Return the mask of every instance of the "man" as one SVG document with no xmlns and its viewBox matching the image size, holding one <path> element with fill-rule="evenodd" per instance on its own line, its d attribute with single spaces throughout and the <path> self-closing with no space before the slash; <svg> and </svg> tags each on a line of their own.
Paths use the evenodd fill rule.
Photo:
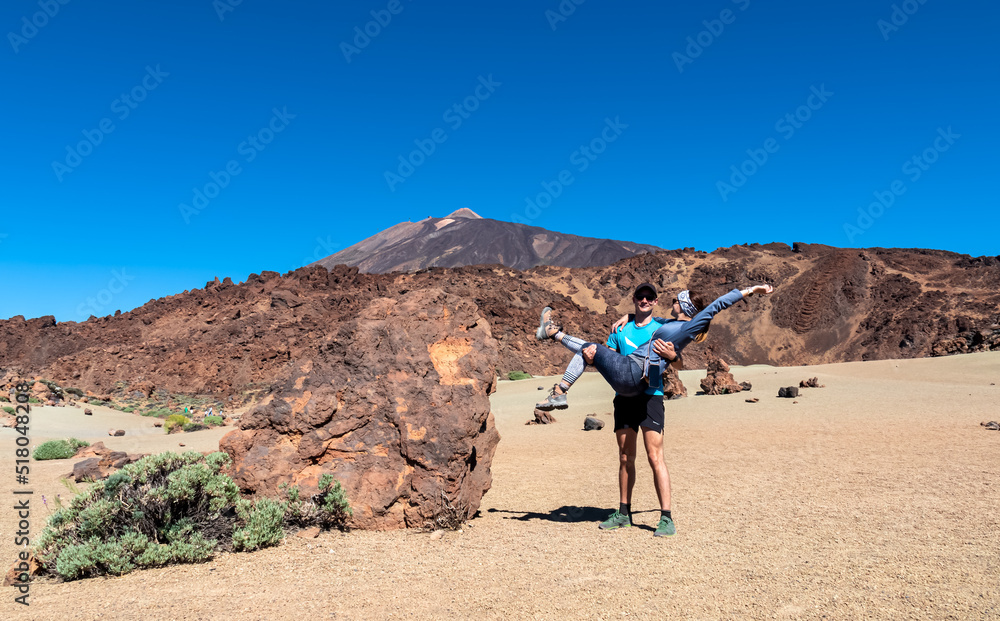
<svg viewBox="0 0 1000 621">
<path fill-rule="evenodd" d="M 629 397 L 617 395 L 614 400 L 614 429 L 619 452 L 619 475 L 620 507 L 599 525 L 600 529 L 609 530 L 631 526 L 631 499 L 636 476 L 635 467 L 638 435 L 641 431 L 661 510 L 661 516 L 654 535 L 658 537 L 674 535 L 676 531 L 670 511 L 670 485 L 669 474 L 663 459 L 663 441 L 664 413 L 662 376 L 648 377 L 649 385 L 644 394 Z M 651 283 L 642 283 L 636 289 L 633 296 L 635 309 L 634 318 L 622 329 L 611 334 L 605 344 L 623 355 L 628 355 L 649 340 L 660 324 L 653 320 L 653 311 L 657 303 L 657 291 Z M 658 339 L 653 345 L 656 352 L 676 366 L 680 365 L 679 356 L 674 352 L 673 345 Z M 597 345 L 591 345 L 581 351 L 588 364 L 592 363 Z"/>
</svg>

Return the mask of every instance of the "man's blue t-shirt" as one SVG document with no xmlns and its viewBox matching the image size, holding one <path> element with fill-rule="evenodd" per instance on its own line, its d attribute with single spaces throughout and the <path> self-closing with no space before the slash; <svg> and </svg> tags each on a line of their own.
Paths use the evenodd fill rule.
<svg viewBox="0 0 1000 621">
<path fill-rule="evenodd" d="M 654 332 L 663 324 L 651 319 L 646 325 L 639 327 L 631 320 L 622 330 L 611 334 L 607 340 L 607 346 L 626 356 L 632 353 L 641 345 L 650 341 Z M 662 388 L 662 376 L 648 377 L 649 385 L 644 394 L 655 395 L 663 395 Z"/>
</svg>

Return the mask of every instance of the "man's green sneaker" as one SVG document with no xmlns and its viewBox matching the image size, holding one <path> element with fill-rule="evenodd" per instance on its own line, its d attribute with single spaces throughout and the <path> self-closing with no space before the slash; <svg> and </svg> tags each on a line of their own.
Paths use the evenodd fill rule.
<svg viewBox="0 0 1000 621">
<path fill-rule="evenodd" d="M 658 537 L 673 536 L 677 532 L 673 521 L 671 518 L 662 516 L 654 533 L 654 536 Z"/>
<path fill-rule="evenodd" d="M 617 510 L 612 514 L 603 522 L 599 526 L 600 529 L 608 530 L 629 527 L 631 526 L 631 521 L 630 516 L 622 514 Z"/>
</svg>

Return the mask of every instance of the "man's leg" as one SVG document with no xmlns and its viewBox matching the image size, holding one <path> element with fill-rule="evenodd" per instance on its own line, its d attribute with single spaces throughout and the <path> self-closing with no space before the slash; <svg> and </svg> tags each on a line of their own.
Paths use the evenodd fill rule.
<svg viewBox="0 0 1000 621">
<path fill-rule="evenodd" d="M 671 490 L 669 474 L 663 458 L 663 431 L 657 431 L 643 427 L 642 429 L 645 448 L 649 463 L 653 473 L 654 483 L 660 504 L 661 511 L 669 511 L 671 507 Z"/>
<path fill-rule="evenodd" d="M 618 509 L 605 521 L 600 524 L 600 529 L 613 529 L 631 525 L 631 498 L 636 476 L 635 463 L 637 448 L 637 433 L 633 428 L 626 427 L 615 431 L 619 454 L 619 469 L 618 473 L 620 497 L 620 504 Z"/>
<path fill-rule="evenodd" d="M 676 531 L 671 514 L 671 488 L 669 474 L 663 458 L 663 432 L 643 427 L 642 428 L 644 443 L 649 463 L 653 473 L 655 489 L 660 503 L 661 515 L 657 528 L 653 536 L 672 536 Z"/>
</svg>

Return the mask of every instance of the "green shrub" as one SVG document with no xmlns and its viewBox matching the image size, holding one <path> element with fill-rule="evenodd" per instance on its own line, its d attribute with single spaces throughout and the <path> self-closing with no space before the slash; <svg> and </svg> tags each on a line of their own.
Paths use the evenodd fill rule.
<svg viewBox="0 0 1000 621">
<path fill-rule="evenodd" d="M 85 492 L 74 497 L 69 506 L 54 513 L 35 543 L 34 551 L 45 571 L 57 574 L 67 580 L 103 574 L 125 574 L 135 569 L 184 562 L 197 562 L 209 559 L 216 550 L 253 550 L 278 543 L 285 535 L 285 524 L 345 527 L 350 508 L 339 484 L 327 473 L 320 478 L 320 494 L 303 501 L 296 487 L 294 503 L 265 498 L 250 500 L 240 498 L 237 487 L 230 477 L 220 472 L 229 462 L 228 454 L 218 452 L 205 456 L 193 451 L 180 455 L 168 453 L 150 456 L 125 466 L 106 480 L 96 482 Z"/>
<path fill-rule="evenodd" d="M 175 414 L 175 412 L 171 410 L 167 409 L 151 409 L 141 413 L 142 416 L 148 416 L 162 418 L 166 418 L 170 416 Z"/>
<path fill-rule="evenodd" d="M 519 380 L 528 379 L 532 378 L 532 375 L 522 371 L 512 371 L 508 373 L 508 379 L 514 381 Z"/>
<path fill-rule="evenodd" d="M 237 516 L 245 525 L 234 530 L 232 536 L 233 549 L 249 551 L 277 544 L 284 536 L 284 516 L 286 507 L 286 503 L 266 498 L 262 498 L 254 502 L 244 499 L 238 500 L 236 504 Z"/>
<path fill-rule="evenodd" d="M 209 426 L 199 423 L 194 422 L 183 425 L 183 432 L 192 432 L 209 429 Z"/>
<path fill-rule="evenodd" d="M 38 461 L 44 460 L 61 459 L 67 459 L 72 457 L 80 447 L 89 446 L 89 443 L 72 438 L 65 440 L 54 440 L 46 442 L 37 447 L 33 454 L 34 459 Z"/>
<path fill-rule="evenodd" d="M 102 406 L 106 405 L 106 402 L 99 399 L 93 398 L 88 400 L 88 404 L 98 406 Z"/>
<path fill-rule="evenodd" d="M 181 414 L 171 414 L 166 419 L 164 426 L 165 432 L 169 434 L 176 427 L 183 427 L 191 422 L 189 418 Z"/>
<path fill-rule="evenodd" d="M 9 403 L 10 401 L 11 400 L 7 397 L 2 395 L 0 395 L 0 402 L 5 402 Z"/>
<path fill-rule="evenodd" d="M 63 390 L 68 393 L 75 395 L 79 398 L 84 396 L 84 391 L 78 388 L 64 388 Z"/>
<path fill-rule="evenodd" d="M 32 404 L 37 404 L 42 402 L 37 398 L 33 396 L 30 396 L 28 402 Z"/>
<path fill-rule="evenodd" d="M 16 411 L 14 407 L 8 406 L 3 406 L 2 410 L 8 414 L 15 414 Z"/>
<path fill-rule="evenodd" d="M 280 485 L 279 489 L 287 496 L 285 519 L 286 523 L 303 527 L 317 525 L 326 528 L 335 528 L 344 529 L 352 512 L 345 494 L 339 482 L 335 482 L 332 475 L 325 473 L 319 479 L 319 493 L 309 499 L 303 499 L 299 488 L 295 486 Z"/>
<path fill-rule="evenodd" d="M 208 416 L 203 419 L 203 422 L 207 425 L 223 425 L 223 418 L 220 416 Z"/>
<path fill-rule="evenodd" d="M 122 411 L 127 413 L 131 413 L 135 411 L 136 407 L 134 406 L 129 406 L 122 408 Z"/>
</svg>

